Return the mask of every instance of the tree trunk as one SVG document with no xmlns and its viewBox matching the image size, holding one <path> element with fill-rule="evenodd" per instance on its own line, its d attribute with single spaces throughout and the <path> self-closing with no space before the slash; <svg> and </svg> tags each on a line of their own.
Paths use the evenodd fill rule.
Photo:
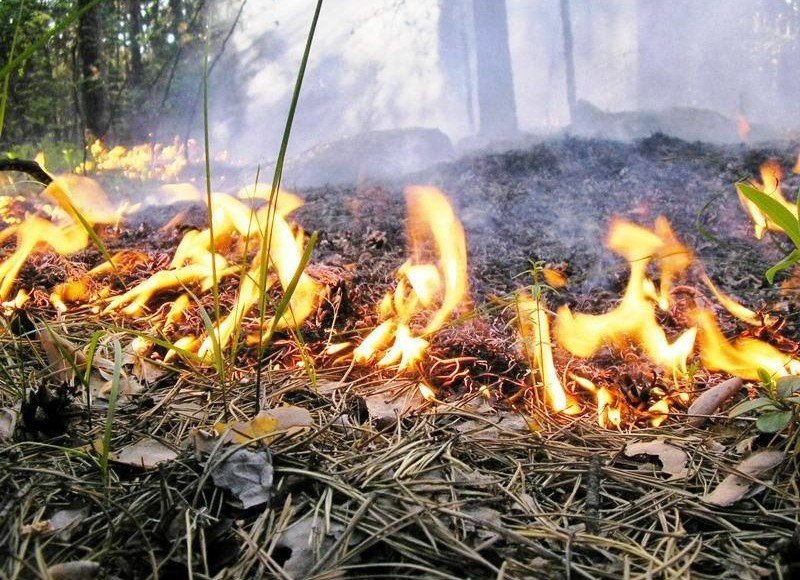
<svg viewBox="0 0 800 580">
<path fill-rule="evenodd" d="M 131 88 L 135 91 L 141 88 L 144 73 L 142 61 L 141 49 L 139 41 L 142 30 L 141 23 L 141 4 L 140 0 L 128 0 L 129 24 L 130 48 L 130 75 L 129 80 Z"/>
<path fill-rule="evenodd" d="M 575 118 L 576 98 L 575 66 L 574 61 L 574 46 L 570 13 L 570 0 L 560 0 L 560 8 L 564 47 L 564 58 L 566 85 L 566 93 L 570 122 L 573 122 Z"/>
<path fill-rule="evenodd" d="M 100 13 L 101 4 L 98 3 L 79 18 L 77 40 L 81 66 L 81 91 L 83 111 L 86 127 L 97 137 L 102 137 L 108 130 L 110 122 L 110 115 L 104 69 L 102 61 L 102 21 Z M 89 4 L 91 0 L 78 0 L 78 7 L 83 8 Z"/>
<path fill-rule="evenodd" d="M 477 90 L 480 125 L 479 133 L 483 136 L 492 138 L 512 136 L 517 133 L 517 120 L 512 71 L 509 44 L 506 8 L 505 0 L 473 0 L 473 20 L 476 40 Z"/>
<path fill-rule="evenodd" d="M 448 107 L 453 107 L 457 112 L 463 110 L 470 135 L 475 132 L 475 118 L 473 100 L 473 83 L 470 59 L 470 43 L 468 37 L 468 29 L 470 17 L 469 5 L 464 3 L 460 0 L 441 0 L 438 24 L 438 46 L 439 64 L 445 83 Z"/>
</svg>

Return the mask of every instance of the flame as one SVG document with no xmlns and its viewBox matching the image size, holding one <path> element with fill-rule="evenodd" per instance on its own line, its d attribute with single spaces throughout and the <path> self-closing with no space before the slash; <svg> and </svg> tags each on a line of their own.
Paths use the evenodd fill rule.
<svg viewBox="0 0 800 580">
<path fill-rule="evenodd" d="M 185 146 L 179 137 L 175 137 L 173 143 L 168 145 L 160 144 L 143 144 L 128 148 L 119 145 L 108 150 L 101 140 L 94 141 L 88 148 L 92 159 L 78 165 L 75 169 L 75 173 L 86 173 L 90 171 L 113 171 L 122 173 L 125 177 L 142 180 L 155 179 L 167 181 L 178 178 L 187 166 L 191 157 L 198 157 L 190 154 L 195 153 L 196 144 L 191 139 Z"/>
<path fill-rule="evenodd" d="M 800 374 L 800 362 L 767 343 L 757 339 L 746 337 L 730 342 L 726 339 L 719 327 L 713 314 L 706 309 L 698 309 L 693 313 L 700 333 L 698 337 L 701 361 L 708 370 L 720 370 L 747 380 L 759 380 L 759 369 L 762 369 L 772 376 L 784 376 L 788 374 Z"/>
<path fill-rule="evenodd" d="M 721 291 L 711 280 L 706 274 L 702 274 L 701 279 L 706 284 L 720 304 L 732 315 L 738 319 L 752 326 L 760 326 L 765 325 L 769 326 L 777 322 L 776 318 L 768 315 L 761 315 L 746 307 Z"/>
<path fill-rule="evenodd" d="M 257 210 L 244 204 L 240 199 L 226 194 L 213 193 L 211 203 L 212 227 L 187 232 L 181 240 L 167 269 L 159 271 L 133 288 L 109 301 L 105 311 L 120 310 L 128 316 L 141 316 L 155 295 L 168 290 L 185 290 L 195 285 L 202 292 L 211 289 L 216 281 L 238 274 L 241 281 L 235 301 L 229 313 L 215 323 L 214 336 L 183 341 L 180 347 L 190 351 L 196 349 L 201 360 L 208 361 L 215 347 L 226 348 L 245 317 L 258 301 L 261 294 L 279 283 L 284 290 L 289 287 L 302 262 L 304 241 L 301 235 L 296 235 L 286 220 L 286 214 L 302 205 L 302 201 L 292 194 L 280 191 L 273 208 L 266 206 Z M 306 272 L 301 272 L 285 313 L 280 320 L 266 319 L 264 330 L 272 331 L 298 326 L 315 310 L 321 288 Z M 190 302 L 187 294 L 181 294 L 173 304 L 166 318 L 168 324 L 178 322 Z M 241 246 L 242 258 L 247 259 L 250 253 L 255 252 L 248 269 L 230 264 L 225 255 L 237 243 Z M 270 267 L 263 291 L 259 282 L 262 269 L 259 249 L 262 242 L 267 244 L 266 254 Z M 248 337 L 248 342 L 259 342 L 257 335 Z"/>
<path fill-rule="evenodd" d="M 395 366 L 400 370 L 408 369 L 422 358 L 429 345 L 425 337 L 439 330 L 456 310 L 466 301 L 468 293 L 466 249 L 464 231 L 445 195 L 436 188 L 416 186 L 406 188 L 406 198 L 408 209 L 407 229 L 409 233 L 411 258 L 397 270 L 398 282 L 393 292 L 387 293 L 378 305 L 378 312 L 382 321 L 353 351 L 353 362 L 364 364 L 376 359 L 378 366 L 386 367 Z M 418 324 L 417 317 L 432 310 L 425 322 Z"/>
<path fill-rule="evenodd" d="M 550 338 L 549 319 L 542 298 L 534 298 L 528 294 L 521 294 L 517 299 L 518 322 L 523 341 L 523 348 L 528 359 L 534 362 L 545 390 L 547 402 L 553 411 L 572 415 L 580 412 L 580 407 L 575 398 L 566 391 L 559 378 L 553 359 L 552 344 Z"/>
<path fill-rule="evenodd" d="M 797 206 L 786 199 L 782 193 L 781 182 L 783 171 L 778 160 L 770 159 L 760 165 L 761 182 L 752 181 L 753 186 L 759 189 L 780 203 L 793 215 L 797 216 Z M 754 203 L 738 192 L 741 205 L 749 214 L 754 224 L 754 231 L 756 239 L 762 239 L 766 231 L 782 231 L 782 229 L 764 214 Z"/>
<path fill-rule="evenodd" d="M 604 386 L 598 387 L 590 380 L 580 376 L 574 375 L 570 377 L 582 388 L 595 395 L 597 407 L 597 422 L 602 428 L 619 427 L 622 422 L 622 411 L 623 405 L 618 394 Z"/>
<path fill-rule="evenodd" d="M 669 290 L 676 275 L 688 266 L 692 258 L 691 252 L 676 239 L 667 221 L 659 217 L 654 232 L 618 219 L 612 223 L 607 246 L 629 261 L 630 275 L 626 289 L 619 305 L 605 314 L 597 315 L 574 313 L 565 305 L 558 309 L 555 324 L 555 335 L 558 343 L 576 356 L 589 359 L 605 345 L 622 346 L 630 342 L 638 344 L 653 362 L 674 373 L 685 374 L 688 356 L 692 353 L 696 331 L 693 327 L 688 329 L 671 343 L 656 318 L 656 303 L 665 308 L 669 306 L 670 300 Z M 658 290 L 647 274 L 647 268 L 652 260 L 657 260 L 661 269 L 661 284 Z"/>
<path fill-rule="evenodd" d="M 740 114 L 737 119 L 737 131 L 741 141 L 748 142 L 751 131 L 751 126 L 748 120 L 745 116 Z"/>
<path fill-rule="evenodd" d="M 17 279 L 20 270 L 31 254 L 49 248 L 61 255 L 73 254 L 85 248 L 89 242 L 89 234 L 88 229 L 97 224 L 110 224 L 118 222 L 120 214 L 112 209 L 101 187 L 91 179 L 72 175 L 56 177 L 43 192 L 43 197 L 54 204 L 48 208 L 52 219 L 46 219 L 37 215 L 28 215 L 21 223 L 7 227 L 0 232 L 0 241 L 16 236 L 16 248 L 0 265 L 0 300 L 7 299 Z"/>
</svg>

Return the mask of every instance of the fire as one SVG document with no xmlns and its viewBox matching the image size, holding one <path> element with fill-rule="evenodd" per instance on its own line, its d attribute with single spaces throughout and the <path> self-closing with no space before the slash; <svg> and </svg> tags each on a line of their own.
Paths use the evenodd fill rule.
<svg viewBox="0 0 800 580">
<path fill-rule="evenodd" d="M 16 248 L 0 265 L 0 300 L 7 300 L 23 265 L 32 254 L 49 248 L 61 255 L 69 255 L 80 251 L 88 245 L 90 236 L 89 231 L 94 225 L 111 224 L 118 222 L 120 218 L 119 213 L 113 210 L 100 186 L 91 179 L 75 176 L 62 176 L 54 179 L 41 195 L 53 204 L 45 208 L 50 215 L 50 219 L 33 214 L 27 215 L 21 223 L 7 227 L 0 232 L 0 242 L 14 236 L 16 240 Z"/>
<path fill-rule="evenodd" d="M 211 204 L 211 227 L 187 232 L 179 244 L 168 268 L 157 272 L 136 286 L 109 301 L 105 311 L 120 310 L 128 316 L 142 316 L 155 295 L 170 290 L 184 291 L 173 304 L 166 321 L 178 321 L 190 303 L 190 286 L 206 292 L 223 278 L 236 275 L 240 277 L 239 289 L 231 311 L 215 324 L 213 339 L 210 335 L 202 340 L 183 336 L 182 349 L 196 350 L 201 360 L 208 361 L 215 347 L 226 348 L 245 317 L 256 304 L 262 292 L 266 292 L 279 283 L 285 292 L 298 273 L 298 281 L 289 300 L 286 313 L 278 320 L 266 318 L 264 330 L 271 331 L 297 327 L 314 311 L 322 288 L 301 267 L 304 243 L 303 237 L 295 233 L 286 220 L 286 215 L 303 204 L 294 194 L 280 192 L 274 206 L 267 205 L 257 210 L 233 196 L 220 193 L 213 194 Z M 260 245 L 265 243 L 269 274 L 262 289 L 259 279 L 262 273 Z M 232 249 L 238 248 L 242 260 L 249 263 L 249 268 L 230 264 L 225 255 Z M 257 334 L 248 338 L 248 342 L 259 342 Z"/>
<path fill-rule="evenodd" d="M 720 370 L 747 380 L 759 380 L 759 369 L 766 371 L 769 375 L 778 377 L 790 374 L 800 374 L 800 362 L 765 342 L 754 338 L 740 338 L 731 343 L 725 337 L 719 327 L 713 314 L 705 309 L 699 309 L 693 314 L 699 329 L 700 356 L 704 366 L 709 370 Z"/>
<path fill-rule="evenodd" d="M 364 364 L 373 361 L 380 367 L 396 367 L 400 370 L 409 369 L 422 358 L 429 345 L 427 337 L 441 328 L 455 311 L 466 301 L 468 293 L 466 249 L 464 231 L 445 195 L 436 188 L 416 186 L 405 189 L 408 212 L 407 228 L 410 241 L 411 258 L 397 270 L 398 281 L 394 291 L 387 293 L 377 308 L 381 322 L 353 351 L 353 362 Z"/>
<path fill-rule="evenodd" d="M 779 162 L 774 159 L 769 159 L 760 166 L 761 182 L 753 181 L 753 186 L 759 189 L 781 204 L 793 215 L 797 216 L 797 206 L 786 199 L 782 193 L 781 182 L 783 171 Z M 766 231 L 782 231 L 780 227 L 770 219 L 751 201 L 739 192 L 740 203 L 749 214 L 754 224 L 754 232 L 757 239 L 762 239 Z"/>
<path fill-rule="evenodd" d="M 541 297 L 534 298 L 529 294 L 523 294 L 518 297 L 517 304 L 517 318 L 523 341 L 523 349 L 528 359 L 534 362 L 539 374 L 539 378 L 545 390 L 547 402 L 552 410 L 572 415 L 580 412 L 580 407 L 575 398 L 565 390 L 559 378 L 553 359 L 552 345 L 550 337 L 549 319 L 545 306 Z"/>
<path fill-rule="evenodd" d="M 171 145 L 157 144 L 143 144 L 128 148 L 119 145 L 108 150 L 101 140 L 94 141 L 88 148 L 92 158 L 74 169 L 76 173 L 86 173 L 90 171 L 115 171 L 121 173 L 128 178 L 141 180 L 156 179 L 167 181 L 177 179 L 189 163 L 189 157 L 198 158 L 195 141 L 190 139 L 185 146 L 180 138 L 176 137 Z"/>
<path fill-rule="evenodd" d="M 619 219 L 613 222 L 607 243 L 608 247 L 624 257 L 629 263 L 630 275 L 625 292 L 618 306 L 605 314 L 597 315 L 574 313 L 565 305 L 558 309 L 555 324 L 555 335 L 558 343 L 574 355 L 584 358 L 592 357 L 605 345 L 620 347 L 633 343 L 641 347 L 652 361 L 674 374 L 686 373 L 687 360 L 693 349 L 696 329 L 688 329 L 671 343 L 656 318 L 656 305 L 666 309 L 670 303 L 670 288 L 675 276 L 688 266 L 692 258 L 691 252 L 676 239 L 667 221 L 660 217 L 653 232 Z M 659 288 L 646 274 L 651 261 L 657 261 L 661 271 Z"/>
<path fill-rule="evenodd" d="M 751 126 L 748 120 L 745 116 L 740 114 L 737 119 L 737 131 L 741 141 L 748 142 L 751 131 Z"/>
</svg>

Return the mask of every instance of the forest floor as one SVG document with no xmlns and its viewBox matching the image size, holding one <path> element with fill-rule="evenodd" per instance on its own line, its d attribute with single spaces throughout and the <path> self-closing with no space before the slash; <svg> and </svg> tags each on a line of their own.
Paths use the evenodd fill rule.
<svg viewBox="0 0 800 580">
<path fill-rule="evenodd" d="M 532 260 L 566 271 L 570 283 L 550 301 L 598 313 L 612 308 L 623 292 L 628 268 L 601 243 L 614 215 L 648 226 L 664 214 L 720 287 L 754 309 L 780 315 L 787 344 L 800 340 L 796 287 L 767 285 L 763 272 L 789 249 L 779 235 L 758 242 L 736 196 L 735 181 L 756 177 L 762 160 L 777 157 L 789 173 L 800 147 L 791 143 L 759 147 L 692 144 L 658 135 L 633 144 L 563 138 L 503 153 L 476 153 L 391 183 L 319 188 L 298 192 L 307 202 L 293 217 L 305 230 L 320 232 L 310 273 L 333 284 L 328 304 L 303 327 L 306 346 L 318 362 L 315 373 L 297 367 L 298 347 L 288 336 L 279 338 L 268 355 L 262 383 L 256 386 L 253 353 L 244 351 L 223 389 L 209 368 L 158 370 L 121 395 L 112 425 L 109 466 L 97 459 L 109 405 L 101 397 L 88 409 L 80 389 L 65 385 L 39 329 L 44 321 L 73 344 L 89 344 L 98 327 L 130 344 L 131 331 L 147 331 L 147 321 L 101 320 L 87 308 L 56 316 L 43 299 L 8 317 L 8 329 L 0 338 L 2 365 L 0 397 L 0 426 L 9 425 L 22 391 L 26 401 L 16 428 L 0 438 L 0 570 L 2 577 L 114 578 L 179 577 L 372 578 L 733 578 L 790 577 L 800 569 L 798 456 L 791 448 L 770 475 L 746 481 L 747 497 L 723 508 L 703 500 L 751 451 L 784 449 L 787 435 L 758 436 L 751 420 L 716 419 L 695 428 L 678 412 L 659 427 L 600 428 L 591 409 L 572 417 L 547 413 L 528 384 L 528 370 L 512 324 L 511 291 L 529 284 Z M 406 258 L 404 184 L 433 184 L 449 195 L 467 234 L 473 315 L 439 333 L 419 373 L 400 377 L 383 370 L 351 368 L 322 355 L 327 341 L 375 326 L 374 306 L 393 284 L 395 270 Z M 168 206 L 131 215 L 108 249 L 134 248 L 150 254 L 151 265 L 136 274 L 141 277 L 166 264 L 183 230 L 202 223 L 204 209 L 190 208 L 177 228 L 160 228 L 181 208 Z M 230 411 L 237 421 L 252 417 L 261 409 L 296 408 L 310 413 L 310 425 L 265 438 L 257 448 L 226 445 L 207 434 Z M 101 262 L 98 252 L 89 249 L 68 260 L 45 254 L 33 257 L 22 271 L 22 286 L 47 289 L 74 271 Z M 664 443 L 684 454 L 686 467 L 675 472 L 655 455 L 624 452 L 634 443 Z M 166 459 L 150 470 L 121 461 L 122 452 L 141 440 Z M 646 381 L 650 369 L 613 366 L 596 372 L 625 374 L 629 382 Z M 690 390 L 703 391 L 725 377 L 697 368 Z M 422 400 L 415 385 L 422 377 L 436 389 L 436 401 Z M 744 329 L 732 319 L 722 324 L 729 336 Z M 787 193 L 800 186 L 800 175 L 785 179 Z M 571 363 L 567 353 L 556 351 L 557 365 Z M 112 360 L 110 342 L 97 352 Z M 685 283 L 699 288 L 695 272 Z"/>
</svg>

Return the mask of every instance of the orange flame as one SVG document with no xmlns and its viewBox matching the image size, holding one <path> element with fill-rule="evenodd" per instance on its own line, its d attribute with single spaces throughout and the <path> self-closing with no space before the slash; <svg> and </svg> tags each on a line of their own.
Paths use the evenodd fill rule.
<svg viewBox="0 0 800 580">
<path fill-rule="evenodd" d="M 621 346 L 629 342 L 638 343 L 653 362 L 674 373 L 685 373 L 687 360 L 693 349 L 696 330 L 691 327 L 672 342 L 668 340 L 664 331 L 657 321 L 655 303 L 668 308 L 670 299 L 669 290 L 674 277 L 691 263 L 691 252 L 678 242 L 665 219 L 659 218 L 654 232 L 621 220 L 613 221 L 607 246 L 628 260 L 631 272 L 625 292 L 619 306 L 602 315 L 574 314 L 566 305 L 558 309 L 555 324 L 555 335 L 558 343 L 574 355 L 584 358 L 592 357 L 604 345 Z M 658 260 L 661 268 L 661 286 L 657 289 L 647 274 L 647 268 L 652 260 Z"/>
<path fill-rule="evenodd" d="M 517 301 L 518 323 L 522 337 L 523 349 L 528 359 L 533 361 L 539 372 L 539 377 L 544 387 L 548 404 L 553 411 L 573 415 L 580 412 L 580 406 L 573 396 L 564 389 L 554 363 L 548 316 L 542 298 L 534 298 L 528 294 L 521 294 Z"/>
<path fill-rule="evenodd" d="M 399 268 L 397 275 L 399 280 L 393 292 L 388 293 L 379 304 L 378 311 L 382 321 L 353 351 L 353 361 L 363 364 L 377 359 L 378 366 L 395 366 L 400 370 L 408 369 L 421 359 L 429 344 L 425 337 L 439 330 L 456 310 L 465 302 L 468 292 L 465 233 L 445 195 L 436 188 L 416 186 L 405 189 L 408 212 L 407 228 L 410 240 L 411 258 Z M 433 309 L 420 331 L 415 323 L 417 316 Z"/>
<path fill-rule="evenodd" d="M 184 340 L 181 347 L 190 351 L 196 349 L 201 360 L 209 361 L 214 347 L 225 348 L 249 311 L 253 308 L 260 295 L 279 283 L 286 291 L 301 264 L 304 244 L 302 236 L 296 235 L 285 218 L 286 214 L 301 206 L 303 202 L 291 193 L 280 192 L 272 212 L 267 206 L 255 211 L 233 196 L 220 193 L 213 194 L 211 211 L 213 230 L 209 228 L 187 232 L 179 244 L 168 269 L 159 271 L 133 288 L 109 301 L 105 311 L 118 310 L 129 316 L 140 316 L 155 295 L 166 290 L 178 290 L 196 286 L 202 291 L 207 291 L 222 278 L 240 274 L 240 285 L 232 310 L 221 320 L 215 322 L 215 338 Z M 301 272 L 286 313 L 280 320 L 265 320 L 265 330 L 279 330 L 300 325 L 316 307 L 321 288 L 306 272 Z M 257 251 L 247 271 L 238 266 L 231 265 L 223 254 L 233 246 L 236 240 L 243 245 L 243 257 L 260 247 L 263 240 L 267 242 L 267 257 L 271 266 L 265 288 L 260 288 L 259 279 L 261 270 L 260 255 Z M 178 319 L 189 304 L 188 297 L 181 295 L 168 314 L 167 321 Z M 247 338 L 249 342 L 258 342 L 257 336 Z"/>
<path fill-rule="evenodd" d="M 0 232 L 0 241 L 12 236 L 16 236 L 16 248 L 0 265 L 0 300 L 7 300 L 22 267 L 30 255 L 47 247 L 62 255 L 73 254 L 85 248 L 89 242 L 89 232 L 86 230 L 96 224 L 112 224 L 119 220 L 119 213 L 112 209 L 101 187 L 91 179 L 72 175 L 56 177 L 47 187 L 41 195 L 55 204 L 47 208 L 52 217 L 52 221 L 36 215 L 28 215 L 20 224 L 9 226 Z"/>
<path fill-rule="evenodd" d="M 693 314 L 699 329 L 700 358 L 703 364 L 708 370 L 720 370 L 747 380 L 759 380 L 758 370 L 762 369 L 772 376 L 783 376 L 789 374 L 800 374 L 800 361 L 780 351 L 768 343 L 752 338 L 740 338 L 731 343 L 725 337 L 719 327 L 713 314 L 706 309 L 699 309 Z"/>
<path fill-rule="evenodd" d="M 780 203 L 793 215 L 797 216 L 797 206 L 786 199 L 782 193 L 781 182 L 783 171 L 778 160 L 774 159 L 769 159 L 760 166 L 761 182 L 752 181 L 753 186 L 759 189 Z M 764 214 L 754 203 L 738 192 L 740 203 L 750 216 L 754 224 L 754 231 L 756 239 L 762 239 L 766 231 L 782 231 L 782 229 Z"/>
</svg>

